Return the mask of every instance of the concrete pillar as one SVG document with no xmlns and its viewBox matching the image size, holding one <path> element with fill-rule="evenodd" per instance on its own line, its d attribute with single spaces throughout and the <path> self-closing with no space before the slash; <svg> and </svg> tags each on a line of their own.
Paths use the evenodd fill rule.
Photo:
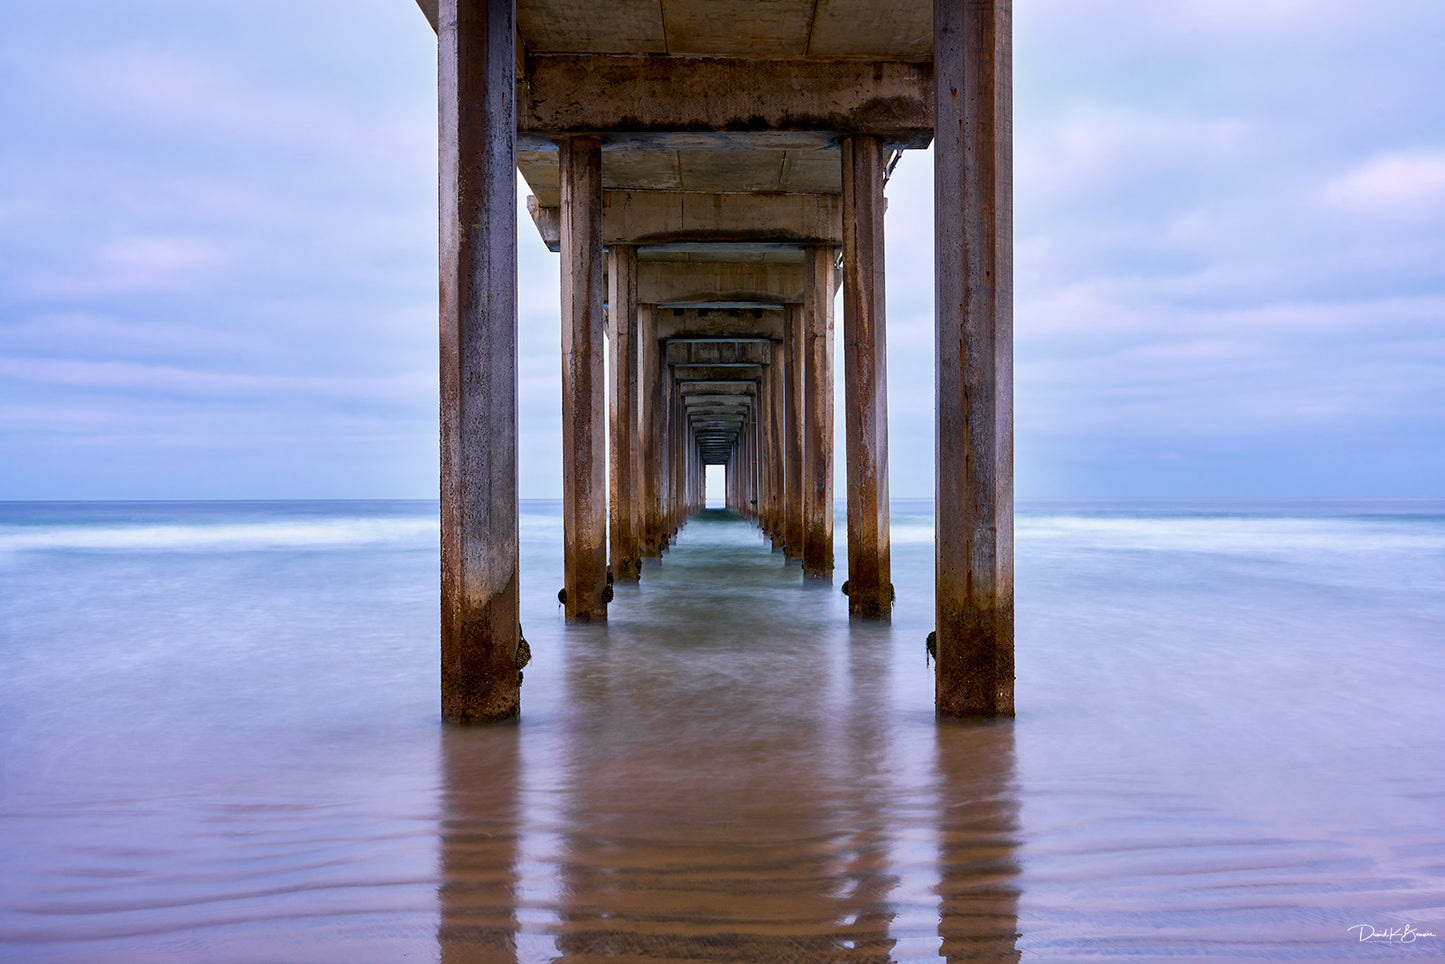
<svg viewBox="0 0 1445 964">
<path fill-rule="evenodd" d="M 941 716 L 1008 717 L 1014 715 L 1013 593 L 1012 290 L 1011 0 L 934 0 L 936 95 L 935 179 L 937 478 L 936 505 L 936 710 Z"/>
<path fill-rule="evenodd" d="M 603 299 L 600 141 L 584 137 L 570 137 L 560 143 L 562 298 L 562 367 L 564 564 L 567 619 L 587 621 L 606 619 L 607 518 L 605 505 Z"/>
<path fill-rule="evenodd" d="M 883 150 L 875 137 L 849 137 L 842 143 L 845 427 L 846 449 L 849 608 L 850 616 L 887 619 L 891 614 L 893 596 L 890 559 L 884 262 Z"/>
<path fill-rule="evenodd" d="M 763 377 L 757 389 L 758 444 L 759 472 L 758 525 L 763 534 L 770 539 L 774 537 L 772 501 L 775 489 L 774 469 L 775 461 L 772 428 L 772 379 L 776 364 L 769 364 L 763 370 Z"/>
<path fill-rule="evenodd" d="M 609 330 L 612 334 L 611 377 L 609 384 L 610 470 L 609 501 L 610 540 L 609 565 L 617 581 L 635 581 L 640 577 L 641 560 L 638 513 L 640 502 L 637 491 L 640 483 L 637 407 L 638 391 L 637 284 L 637 248 L 631 245 L 614 245 L 608 252 L 608 300 Z"/>
<path fill-rule="evenodd" d="M 786 441 L 785 402 L 783 379 L 788 362 L 781 340 L 773 346 L 775 361 L 767 367 L 773 377 L 772 408 L 773 445 L 770 454 L 773 464 L 773 548 L 781 550 L 786 543 L 788 511 L 786 500 L 786 453 L 789 445 Z"/>
<path fill-rule="evenodd" d="M 808 277 L 802 314 L 804 321 L 803 355 L 805 373 L 803 386 L 804 466 L 802 483 L 804 500 L 803 567 L 805 575 L 817 578 L 831 578 L 833 567 L 833 441 L 834 423 L 833 346 L 834 248 L 815 244 L 805 249 Z"/>
<path fill-rule="evenodd" d="M 638 359 L 640 394 L 640 435 L 642 444 L 641 475 L 642 509 L 641 554 L 647 557 L 659 556 L 661 551 L 662 521 L 662 493 L 661 446 L 665 425 L 663 417 L 663 364 L 659 356 L 656 328 L 655 307 L 642 305 L 638 312 Z"/>
<path fill-rule="evenodd" d="M 789 304 L 784 309 L 785 334 L 783 359 L 784 369 L 785 449 L 783 453 L 785 468 L 785 553 L 788 558 L 801 558 L 803 545 L 803 421 L 802 409 L 803 373 L 803 311 L 801 305 Z"/>
<path fill-rule="evenodd" d="M 514 78 L 514 5 L 512 0 L 441 0 L 438 37 L 440 285 L 439 337 L 440 389 L 441 713 L 448 722 L 490 722 L 517 716 L 521 675 L 518 671 L 517 313 Z"/>
</svg>

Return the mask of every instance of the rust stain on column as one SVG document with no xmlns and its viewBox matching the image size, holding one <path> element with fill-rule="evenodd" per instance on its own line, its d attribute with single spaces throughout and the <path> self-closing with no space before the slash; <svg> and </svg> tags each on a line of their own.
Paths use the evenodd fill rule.
<svg viewBox="0 0 1445 964">
<path fill-rule="evenodd" d="M 1006 717 L 1014 715 L 1012 336 L 1011 0 L 984 0 L 967 4 L 938 0 L 934 4 L 936 87 L 935 181 L 937 356 L 936 629 L 937 635 L 936 710 L 941 716 Z"/>
<path fill-rule="evenodd" d="M 891 615 L 893 591 L 891 578 L 888 489 L 888 449 L 884 265 L 883 151 L 875 137 L 846 138 L 842 144 L 844 342 L 849 611 L 851 616 L 886 619 Z"/>
<path fill-rule="evenodd" d="M 614 245 L 609 251 L 608 294 L 609 328 L 612 336 L 611 375 L 609 382 L 610 469 L 609 504 L 610 530 L 610 567 L 615 579 L 634 581 L 639 578 L 641 563 L 638 528 L 638 437 L 636 409 L 638 373 L 637 302 L 637 248 L 630 245 Z"/>
<path fill-rule="evenodd" d="M 518 607 L 515 152 L 513 104 L 514 8 L 510 0 L 441 0 L 438 35 L 440 250 L 440 307 L 441 713 L 451 722 L 491 722 L 517 716 L 521 675 L 517 669 Z"/>
<path fill-rule="evenodd" d="M 834 567 L 833 550 L 833 439 L 834 425 L 833 342 L 834 248 L 815 244 L 805 250 L 808 280 L 802 314 L 805 328 L 802 344 L 805 374 L 803 382 L 804 466 L 802 484 L 804 504 L 803 567 L 805 574 L 816 578 L 830 578 Z"/>
<path fill-rule="evenodd" d="M 606 619 L 606 524 L 604 448 L 603 295 L 600 142 L 590 137 L 565 138 L 560 146 L 562 291 L 563 499 L 564 529 L 565 612 L 568 619 L 597 621 Z"/>
</svg>

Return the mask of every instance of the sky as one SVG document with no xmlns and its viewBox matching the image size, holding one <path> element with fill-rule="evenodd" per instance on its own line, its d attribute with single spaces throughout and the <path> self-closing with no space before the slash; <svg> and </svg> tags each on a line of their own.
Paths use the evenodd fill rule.
<svg viewBox="0 0 1445 964">
<path fill-rule="evenodd" d="M 437 462 L 435 37 L 411 0 L 52 0 L 7 7 L 0 49 L 0 499 L 436 498 Z M 1445 497 L 1445 96 L 1445 3 L 1427 0 L 1015 0 L 1015 490 L 1020 498 Z M 906 153 L 888 187 L 886 274 L 892 495 L 930 497 L 933 487 L 932 159 L 925 151 Z M 521 495 L 558 498 L 561 488 L 559 267 L 519 209 Z"/>
</svg>

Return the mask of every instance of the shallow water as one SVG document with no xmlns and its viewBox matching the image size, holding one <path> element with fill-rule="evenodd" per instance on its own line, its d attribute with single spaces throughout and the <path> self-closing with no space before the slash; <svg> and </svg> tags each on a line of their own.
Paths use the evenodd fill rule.
<svg viewBox="0 0 1445 964">
<path fill-rule="evenodd" d="M 523 625 L 533 650 L 519 725 L 469 729 L 436 722 L 436 505 L 423 503 L 0 505 L 0 959 L 47 961 L 509 961 L 590 960 L 837 961 L 1445 958 L 1445 913 L 1445 504 L 1021 505 L 1017 550 L 1018 720 L 996 725 L 938 725 L 922 641 L 931 625 L 931 506 L 894 505 L 894 623 L 850 625 L 837 587 L 811 587 L 747 525 L 720 512 L 699 515 L 640 584 L 619 586 L 608 626 L 565 626 L 559 608 L 561 520 L 555 502 L 523 506 Z M 1359 926 L 1415 928 L 1413 942 L 1359 941 Z M 846 561 L 839 517 L 838 583 Z"/>
</svg>

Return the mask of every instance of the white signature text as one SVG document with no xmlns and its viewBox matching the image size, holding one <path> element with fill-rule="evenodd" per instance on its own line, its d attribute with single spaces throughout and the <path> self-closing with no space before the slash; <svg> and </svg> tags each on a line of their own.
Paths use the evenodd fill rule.
<svg viewBox="0 0 1445 964">
<path fill-rule="evenodd" d="M 1375 941 L 1385 943 L 1394 943 L 1405 944 L 1412 943 L 1421 938 L 1432 938 L 1436 936 L 1433 932 L 1418 930 L 1412 925 L 1407 924 L 1385 929 L 1378 929 L 1368 924 L 1358 924 L 1350 927 L 1348 931 L 1356 933 L 1360 942 Z"/>
</svg>

